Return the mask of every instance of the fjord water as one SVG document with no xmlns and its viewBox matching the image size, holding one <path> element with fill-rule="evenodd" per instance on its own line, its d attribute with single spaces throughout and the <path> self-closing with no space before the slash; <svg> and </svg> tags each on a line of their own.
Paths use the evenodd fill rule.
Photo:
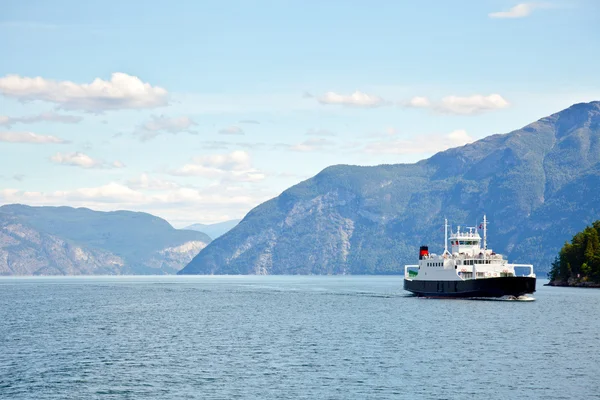
<svg viewBox="0 0 600 400">
<path fill-rule="evenodd" d="M 600 290 L 544 287 L 539 280 L 534 302 L 420 299 L 403 292 L 401 277 L 199 276 L 150 277 L 0 278 L 0 399 L 268 399 L 272 398 L 325 399 L 405 398 L 410 399 L 505 399 L 516 398 L 543 399 L 600 398 L 598 379 L 600 375 Z"/>
</svg>

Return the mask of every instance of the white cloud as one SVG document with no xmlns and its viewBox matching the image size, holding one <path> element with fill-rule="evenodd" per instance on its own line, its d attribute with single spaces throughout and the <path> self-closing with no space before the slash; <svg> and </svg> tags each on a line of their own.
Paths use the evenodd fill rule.
<svg viewBox="0 0 600 400">
<path fill-rule="evenodd" d="M 78 116 L 67 115 L 63 115 L 53 112 L 49 112 L 36 115 L 27 116 L 23 117 L 16 117 L 0 116 L 0 125 L 9 127 L 17 123 L 29 124 L 33 123 L 42 122 L 57 122 L 61 123 L 74 124 L 79 122 L 83 119 Z"/>
<path fill-rule="evenodd" d="M 197 133 L 189 129 L 193 126 L 197 124 L 188 117 L 176 117 L 170 118 L 163 115 L 158 116 L 152 116 L 151 119 L 140 126 L 135 133 L 139 135 L 141 140 L 144 141 L 151 139 L 162 133 L 170 133 L 174 134 L 182 132 Z"/>
<path fill-rule="evenodd" d="M 59 144 L 69 143 L 68 142 L 60 138 L 54 136 L 46 135 L 40 135 L 30 132 L 0 132 L 0 142 L 21 143 L 52 144 L 50 143 Z"/>
<path fill-rule="evenodd" d="M 313 136 L 318 136 L 327 137 L 336 136 L 336 134 L 335 133 L 325 129 L 320 129 L 310 128 L 306 133 L 306 135 Z"/>
<path fill-rule="evenodd" d="M 474 141 L 474 139 L 468 135 L 468 133 L 463 129 L 458 129 L 460 130 L 455 130 L 448 134 L 446 137 L 451 145 L 454 146 L 461 146 L 469 143 Z"/>
<path fill-rule="evenodd" d="M 322 104 L 333 104 L 369 108 L 381 106 L 388 103 L 382 98 L 374 95 L 370 95 L 359 91 L 356 91 L 350 95 L 344 95 L 333 92 L 327 92 L 317 100 Z"/>
<path fill-rule="evenodd" d="M 51 157 L 51 161 L 58 164 L 77 166 L 84 168 L 92 168 L 101 166 L 102 162 L 94 159 L 87 155 L 83 153 L 75 152 L 77 153 L 58 153 Z"/>
<path fill-rule="evenodd" d="M 218 132 L 219 134 L 228 135 L 243 135 L 245 134 L 243 130 L 239 127 L 235 126 L 230 126 L 219 130 Z"/>
<path fill-rule="evenodd" d="M 487 14 L 491 18 L 521 18 L 529 16 L 535 9 L 547 7 L 547 4 L 541 3 L 520 3 L 509 9 L 508 11 L 494 12 Z"/>
<path fill-rule="evenodd" d="M 465 97 L 457 96 L 447 96 L 438 102 L 431 102 L 427 97 L 414 97 L 407 102 L 400 104 L 405 107 L 422 108 L 427 108 L 440 113 L 463 115 L 473 115 L 504 108 L 509 107 L 510 103 L 498 94 L 482 95 L 477 94 Z"/>
<path fill-rule="evenodd" d="M 63 205 L 70 204 L 74 206 L 82 206 L 107 203 L 122 203 L 130 205 L 140 202 L 143 198 L 143 194 L 136 192 L 129 188 L 120 184 L 113 182 L 99 187 L 83 188 L 65 191 L 58 190 L 53 192 L 22 191 L 15 189 L 8 189 L 0 190 L 0 199 L 5 203 L 20 203 L 32 205 Z"/>
<path fill-rule="evenodd" d="M 185 226 L 197 222 L 213 222 L 242 217 L 250 209 L 272 197 L 275 193 L 256 186 L 254 190 L 250 191 L 243 187 L 226 185 L 217 185 L 200 189 L 179 187 L 175 188 L 166 188 L 162 191 L 151 188 L 145 188 L 151 192 L 145 192 L 144 188 L 133 188 L 116 182 L 111 182 L 105 185 L 71 190 L 59 190 L 46 192 L 32 191 L 23 191 L 15 189 L 0 189 L 0 204 L 17 203 L 41 206 L 62 206 L 85 207 L 103 211 L 110 211 L 126 209 L 147 212 L 165 218 L 179 226 Z"/>
<path fill-rule="evenodd" d="M 179 168 L 168 172 L 172 175 L 179 176 L 195 176 L 222 181 L 253 182 L 260 181 L 265 179 L 266 175 L 262 172 L 252 167 L 251 157 L 247 152 L 238 150 L 228 154 L 206 155 L 193 158 L 191 163 L 186 164 Z"/>
<path fill-rule="evenodd" d="M 462 146 L 475 140 L 464 130 L 455 130 L 448 134 L 440 135 L 424 135 L 401 139 L 382 141 L 371 142 L 365 146 L 365 152 L 372 154 L 396 154 L 400 155 L 411 154 L 429 154 L 441 151 L 454 147 Z"/>
<path fill-rule="evenodd" d="M 260 122 L 256 120 L 251 120 L 248 119 L 244 120 L 240 120 L 239 123 L 248 124 L 260 124 Z"/>
<path fill-rule="evenodd" d="M 182 176 L 189 176 L 203 177 L 209 179 L 231 182 L 256 182 L 264 180 L 267 176 L 265 174 L 255 169 L 245 170 L 247 171 L 227 171 L 216 168 L 209 168 L 201 165 L 193 164 L 187 164 L 177 170 L 172 172 L 173 175 Z"/>
<path fill-rule="evenodd" d="M 40 100 L 55 103 L 66 109 L 76 109 L 91 112 L 102 112 L 107 110 L 126 109 L 138 109 L 153 108 L 168 105 L 168 93 L 165 89 L 142 82 L 138 77 L 118 72 L 112 74 L 109 81 L 97 78 L 90 84 L 79 84 L 68 81 L 56 81 L 38 77 L 32 78 L 15 75 L 8 75 L 0 79 L 0 93 L 6 96 L 15 98 L 24 101 Z"/>
<path fill-rule="evenodd" d="M 179 185 L 175 182 L 163 180 L 152 177 L 145 173 L 143 173 L 138 177 L 134 178 L 127 181 L 127 186 L 132 189 L 140 189 L 158 191 L 170 190 L 179 188 Z"/>
<path fill-rule="evenodd" d="M 119 202 L 128 202 L 126 203 L 138 202 L 144 198 L 143 194 L 135 191 L 127 187 L 117 183 L 110 183 L 101 187 L 84 188 L 63 192 L 54 192 L 57 194 L 61 194 L 69 200 L 81 201 L 92 200 L 96 202 L 112 203 Z"/>
<path fill-rule="evenodd" d="M 193 159 L 194 163 L 211 168 L 217 168 L 227 170 L 244 170 L 250 168 L 251 164 L 251 158 L 248 152 L 242 151 L 235 151 L 228 154 L 207 155 L 203 156 L 198 156 Z"/>
<path fill-rule="evenodd" d="M 51 161 L 57 164 L 80 167 L 88 169 L 91 168 L 122 168 L 126 165 L 119 161 L 115 161 L 111 163 L 107 163 L 104 161 L 97 159 L 95 159 L 83 153 L 79 152 L 73 153 L 57 153 L 51 157 Z"/>
<path fill-rule="evenodd" d="M 465 115 L 477 114 L 484 112 L 508 107 L 511 104 L 498 94 L 491 94 L 487 96 L 475 95 L 464 97 L 452 96 L 444 97 L 438 107 L 441 112 Z"/>
<path fill-rule="evenodd" d="M 431 106 L 431 104 L 428 98 L 426 97 L 417 96 L 415 97 L 414 97 L 406 103 L 405 104 L 406 107 L 423 108 L 427 108 Z"/>
</svg>

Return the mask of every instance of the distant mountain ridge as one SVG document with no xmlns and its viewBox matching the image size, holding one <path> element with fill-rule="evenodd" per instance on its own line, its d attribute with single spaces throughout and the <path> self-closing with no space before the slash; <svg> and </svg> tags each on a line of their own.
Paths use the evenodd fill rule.
<svg viewBox="0 0 600 400">
<path fill-rule="evenodd" d="M 238 219 L 234 219 L 218 223 L 210 224 L 204 224 L 198 223 L 185 227 L 184 229 L 197 231 L 205 233 L 213 240 L 221 236 L 230 230 L 238 224 L 242 220 Z"/>
<path fill-rule="evenodd" d="M 474 225 L 486 213 L 491 223 L 489 227 L 489 247 L 508 256 L 513 262 L 534 263 L 538 272 L 548 271 L 552 260 L 566 239 L 600 216 L 600 101 L 578 104 L 507 134 L 496 134 L 464 146 L 447 150 L 414 164 L 383 165 L 371 167 L 340 165 L 327 168 L 315 176 L 288 189 L 279 196 L 256 207 L 233 229 L 206 247 L 179 273 L 184 274 L 376 274 L 401 273 L 404 265 L 415 261 L 419 244 L 429 244 L 432 250 L 441 252 L 443 235 L 440 229 L 445 216 L 455 225 Z"/>
<path fill-rule="evenodd" d="M 145 213 L 125 211 L 101 212 L 83 208 L 59 207 L 34 207 L 15 204 L 0 206 L 0 275 L 68 275 L 91 274 L 160 274 L 175 273 L 188 263 L 195 255 L 211 241 L 207 235 L 200 232 L 176 230 L 165 220 Z"/>
</svg>

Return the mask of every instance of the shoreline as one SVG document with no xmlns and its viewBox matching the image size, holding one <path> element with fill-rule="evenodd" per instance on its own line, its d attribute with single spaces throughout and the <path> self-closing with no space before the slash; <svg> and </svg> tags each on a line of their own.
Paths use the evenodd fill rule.
<svg viewBox="0 0 600 400">
<path fill-rule="evenodd" d="M 571 287 L 592 288 L 600 288 L 600 283 L 588 282 L 574 282 L 572 283 L 559 281 L 557 282 L 556 282 L 551 281 L 543 285 L 545 286 L 566 287 Z"/>
</svg>

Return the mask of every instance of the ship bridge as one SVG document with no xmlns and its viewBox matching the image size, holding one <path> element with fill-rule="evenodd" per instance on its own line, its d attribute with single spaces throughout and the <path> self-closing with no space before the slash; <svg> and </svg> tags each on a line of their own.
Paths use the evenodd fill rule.
<svg viewBox="0 0 600 400">
<path fill-rule="evenodd" d="M 482 252 L 481 244 L 481 238 L 475 227 L 467 227 L 467 231 L 461 231 L 461 227 L 459 225 L 456 232 L 451 232 L 449 239 L 451 247 L 451 254 L 464 254 L 474 256 Z"/>
</svg>

